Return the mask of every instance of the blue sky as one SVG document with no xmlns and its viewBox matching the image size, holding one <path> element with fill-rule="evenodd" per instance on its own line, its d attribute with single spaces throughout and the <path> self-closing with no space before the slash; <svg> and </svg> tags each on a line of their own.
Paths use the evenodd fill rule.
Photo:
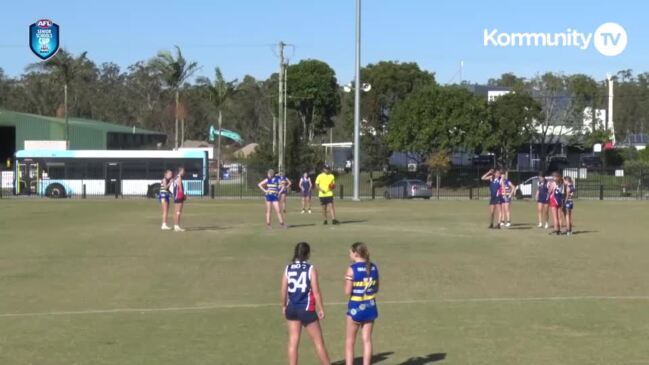
<svg viewBox="0 0 649 365">
<path fill-rule="evenodd" d="M 119 0 L 103 1 L 75 0 L 45 1 L 7 1 L 0 12 L 0 67 L 13 76 L 21 73 L 28 64 L 38 61 L 28 48 L 28 25 L 39 18 L 50 18 L 60 25 L 63 46 L 75 54 L 85 50 L 96 63 L 113 61 L 123 67 L 154 56 L 158 50 L 181 46 L 187 58 L 200 62 L 202 75 L 212 76 L 214 67 L 219 65 L 228 79 L 239 78 L 246 74 L 264 79 L 276 70 L 278 61 L 272 45 L 281 40 L 294 45 L 286 52 L 292 63 L 309 58 L 323 59 L 334 68 L 341 84 L 353 79 L 354 45 L 354 0 L 187 0 L 181 1 Z M 459 63 L 464 60 L 463 79 L 481 83 L 506 71 L 527 77 L 546 71 L 589 74 L 602 80 L 606 73 L 630 68 L 637 72 L 649 71 L 649 25 L 646 21 L 649 3 L 629 0 L 529 0 L 453 1 L 431 0 L 363 0 L 363 64 L 386 60 L 415 61 L 423 68 L 436 73 L 439 82 L 459 81 Z M 485 28 L 509 32 L 562 32 L 569 28 L 593 33 L 599 24 L 616 21 L 626 29 L 629 41 L 626 51 L 615 57 L 602 56 L 592 47 L 585 51 L 569 48 L 505 48 L 483 47 L 483 32 Z"/>
</svg>

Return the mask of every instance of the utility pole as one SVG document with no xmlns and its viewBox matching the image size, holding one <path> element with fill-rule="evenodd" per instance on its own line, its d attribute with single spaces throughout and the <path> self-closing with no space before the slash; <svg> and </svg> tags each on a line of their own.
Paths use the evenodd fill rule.
<svg viewBox="0 0 649 365">
<path fill-rule="evenodd" d="M 278 45 L 279 61 L 279 71 L 278 76 L 279 80 L 278 105 L 278 123 L 279 127 L 278 134 L 279 139 L 278 148 L 278 170 L 280 171 L 284 169 L 284 148 L 285 142 L 284 140 L 285 132 L 283 123 L 284 119 L 284 102 L 285 104 L 284 95 L 285 97 L 284 88 L 284 50 L 285 44 L 281 40 Z"/>
<path fill-rule="evenodd" d="M 64 85 L 64 107 L 65 125 L 65 129 L 66 149 L 70 149 L 71 144 L 70 143 L 69 126 L 68 109 L 68 88 L 67 81 Z"/>
<path fill-rule="evenodd" d="M 287 79 L 288 61 L 284 65 L 284 88 L 283 86 L 284 94 L 283 125 L 283 153 L 284 159 L 286 155 L 287 135 L 287 106 L 288 102 L 287 87 Z M 282 171 L 285 172 L 283 168 Z"/>
<path fill-rule="evenodd" d="M 273 117 L 273 122 L 272 131 L 273 135 L 272 140 L 272 148 L 273 156 L 276 152 L 277 148 L 277 118 L 274 114 Z"/>
<path fill-rule="evenodd" d="M 355 72 L 354 105 L 354 142 L 353 140 L 354 150 L 353 179 L 353 195 L 352 200 L 356 201 L 360 201 L 360 134 L 360 104 L 361 82 L 360 78 L 361 50 L 361 0 L 356 0 L 356 28 L 355 51 Z"/>
</svg>

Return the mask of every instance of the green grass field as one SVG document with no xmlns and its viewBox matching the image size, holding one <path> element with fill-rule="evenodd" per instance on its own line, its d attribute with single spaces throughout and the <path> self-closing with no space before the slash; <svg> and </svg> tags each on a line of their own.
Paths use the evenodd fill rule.
<svg viewBox="0 0 649 365">
<path fill-rule="evenodd" d="M 332 359 L 340 364 L 343 356 L 345 298 L 342 291 L 348 246 L 357 239 L 366 241 L 381 272 L 380 314 L 375 333 L 376 363 L 408 365 L 439 364 L 649 364 L 649 228 L 649 205 L 645 202 L 577 202 L 575 236 L 558 238 L 534 227 L 534 204 L 520 201 L 514 204 L 515 226 L 509 230 L 486 230 L 486 202 L 388 201 L 338 204 L 341 226 L 322 226 L 320 216 L 298 215 L 298 201 L 289 201 L 291 229 L 267 231 L 262 225 L 262 201 L 226 201 L 190 200 L 185 215 L 188 233 L 160 232 L 158 204 L 144 200 L 0 200 L 0 364 L 284 364 L 286 332 L 278 303 L 280 276 L 296 242 L 304 239 L 312 244 L 312 262 L 319 268 L 327 315 L 322 327 Z M 301 350 L 301 364 L 316 364 L 311 345 L 305 336 Z"/>
</svg>

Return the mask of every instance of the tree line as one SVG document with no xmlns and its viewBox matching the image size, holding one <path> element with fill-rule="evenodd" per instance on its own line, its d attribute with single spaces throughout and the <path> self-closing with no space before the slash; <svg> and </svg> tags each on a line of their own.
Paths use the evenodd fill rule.
<svg viewBox="0 0 649 365">
<path fill-rule="evenodd" d="M 607 82 L 580 74 L 544 73 L 526 79 L 510 73 L 489 80 L 488 85 L 506 88 L 514 91 L 490 102 L 482 95 L 472 92 L 472 84 L 442 85 L 436 81 L 434 73 L 421 69 L 416 63 L 384 61 L 362 67 L 361 80 L 372 85 L 372 90 L 361 95 L 363 167 L 373 169 L 385 166 L 392 150 L 412 152 L 432 161 L 446 161 L 442 156 L 459 149 L 470 153 L 493 152 L 504 167 L 514 163 L 518 148 L 531 141 L 541 146 L 541 160 L 557 152 L 555 142 L 565 134 L 570 134 L 570 143 L 587 146 L 610 139 L 601 121 L 592 132 L 583 129 L 584 110 L 606 109 L 608 98 Z M 124 69 L 113 63 L 96 64 L 84 53 L 73 55 L 63 49 L 49 61 L 30 65 L 18 77 L 7 77 L 0 67 L 0 108 L 51 116 L 64 116 L 64 88 L 68 94 L 68 116 L 101 120 L 159 131 L 167 134 L 169 147 L 188 139 L 207 140 L 209 127 L 222 119 L 222 127 L 240 132 L 245 141 L 260 143 L 259 157 L 266 161 L 273 161 L 272 147 L 273 119 L 277 115 L 278 73 L 273 74 L 263 81 L 247 75 L 240 80 L 224 80 L 220 68 L 215 68 L 213 78 L 194 76 L 200 65 L 185 58 L 177 46 L 174 51 L 163 51 L 147 60 L 137 62 Z M 304 60 L 287 68 L 288 146 L 287 166 L 296 170 L 323 159 L 322 154 L 310 147 L 331 138 L 337 141 L 351 141 L 353 128 L 353 95 L 343 92 L 332 68 L 321 60 Z M 616 137 L 620 140 L 630 133 L 640 133 L 649 131 L 649 73 L 634 75 L 631 70 L 622 70 L 612 77 L 616 83 L 614 104 Z"/>
</svg>

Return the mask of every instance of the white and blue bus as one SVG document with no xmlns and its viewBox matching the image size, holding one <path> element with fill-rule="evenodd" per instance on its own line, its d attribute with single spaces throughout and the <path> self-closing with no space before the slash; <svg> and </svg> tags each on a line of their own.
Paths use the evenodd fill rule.
<svg viewBox="0 0 649 365">
<path fill-rule="evenodd" d="M 161 180 L 166 169 L 176 170 L 180 165 L 185 168 L 184 186 L 186 194 L 193 196 L 207 195 L 209 187 L 208 157 L 205 151 L 117 150 L 21 150 L 16 152 L 15 175 L 15 193 L 22 195 L 35 195 L 53 197 L 64 197 L 84 194 L 91 195 L 129 195 L 154 197 L 158 194 Z"/>
</svg>

